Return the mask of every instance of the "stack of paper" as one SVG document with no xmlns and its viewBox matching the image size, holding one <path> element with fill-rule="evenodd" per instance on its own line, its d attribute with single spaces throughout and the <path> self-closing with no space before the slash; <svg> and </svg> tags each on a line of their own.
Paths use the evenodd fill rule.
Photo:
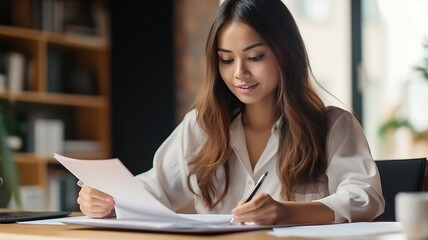
<svg viewBox="0 0 428 240">
<path fill-rule="evenodd" d="M 402 234 L 401 224 L 398 222 L 356 222 L 354 223 L 344 223 L 338 224 L 318 225 L 297 226 L 289 227 L 278 227 L 274 228 L 270 234 L 277 237 L 287 237 L 324 238 L 331 239 L 329 238 L 350 237 L 356 237 L 376 235 L 398 233 Z"/>
<path fill-rule="evenodd" d="M 242 225 L 230 224 L 231 215 L 209 214 L 178 214 L 166 207 L 154 197 L 143 187 L 142 183 L 135 179 L 131 172 L 121 163 L 119 159 L 97 160 L 82 160 L 69 158 L 56 154 L 53 155 L 59 162 L 79 179 L 89 186 L 95 188 L 112 196 L 116 203 L 115 208 L 117 219 L 70 218 L 62 221 L 68 224 L 79 224 L 102 227 L 128 229 L 147 230 L 173 232 L 229 232 L 244 231 L 267 228 L 272 228 L 272 226 L 263 226 L 252 224 Z"/>
</svg>

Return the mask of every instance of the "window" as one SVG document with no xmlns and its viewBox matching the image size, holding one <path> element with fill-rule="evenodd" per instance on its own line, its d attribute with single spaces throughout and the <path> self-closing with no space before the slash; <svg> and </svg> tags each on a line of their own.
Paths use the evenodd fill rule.
<svg viewBox="0 0 428 240">
<path fill-rule="evenodd" d="M 363 18 L 362 26 L 363 46 L 362 53 L 363 57 L 360 84 L 362 85 L 363 93 L 364 124 L 366 133 L 375 158 L 405 158 L 426 156 L 428 152 L 427 134 L 428 126 L 428 79 L 423 79 L 422 75 L 413 68 L 424 65 L 423 58 L 428 58 L 428 49 L 423 47 L 423 43 L 428 44 L 428 12 L 428 0 L 363 0 Z"/>
</svg>

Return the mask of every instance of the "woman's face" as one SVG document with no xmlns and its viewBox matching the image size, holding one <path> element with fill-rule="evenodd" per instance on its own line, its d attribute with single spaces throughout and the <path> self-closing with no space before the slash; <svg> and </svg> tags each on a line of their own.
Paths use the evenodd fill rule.
<svg viewBox="0 0 428 240">
<path fill-rule="evenodd" d="M 275 99 L 275 93 L 280 81 L 280 76 L 274 54 L 272 50 L 260 35 L 252 28 L 246 24 L 238 21 L 234 21 L 224 26 L 218 36 L 218 41 L 217 52 L 219 60 L 219 71 L 222 78 L 230 90 L 239 100 L 245 104 L 267 103 L 271 104 Z"/>
</svg>

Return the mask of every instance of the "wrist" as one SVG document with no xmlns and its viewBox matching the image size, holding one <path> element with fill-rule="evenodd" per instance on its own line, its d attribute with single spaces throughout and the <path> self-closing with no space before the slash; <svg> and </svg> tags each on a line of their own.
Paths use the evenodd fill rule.
<svg viewBox="0 0 428 240">
<path fill-rule="evenodd" d="M 334 215 L 334 211 L 322 203 L 320 202 L 303 202 L 285 201 L 280 202 L 278 224 L 326 224 L 333 223 L 335 219 Z"/>
</svg>

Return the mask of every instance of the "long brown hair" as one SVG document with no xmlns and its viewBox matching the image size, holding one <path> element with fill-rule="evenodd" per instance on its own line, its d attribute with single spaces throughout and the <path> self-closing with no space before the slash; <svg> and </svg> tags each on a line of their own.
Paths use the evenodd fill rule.
<svg viewBox="0 0 428 240">
<path fill-rule="evenodd" d="M 229 133 L 230 125 L 235 116 L 242 111 L 245 106 L 237 99 L 227 87 L 221 77 L 218 68 L 217 43 L 218 35 L 224 25 L 232 21 L 241 21 L 255 29 L 261 37 L 265 39 L 275 54 L 281 78 L 278 90 L 277 109 L 281 119 L 280 132 L 280 142 L 278 152 L 278 169 L 281 182 L 281 192 L 284 199 L 293 200 L 293 188 L 298 184 L 307 185 L 316 183 L 325 173 L 327 166 L 325 145 L 327 132 L 326 125 L 326 107 L 316 92 L 311 83 L 312 74 L 305 47 L 297 26 L 290 12 L 280 0 L 226 0 L 220 7 L 210 30 L 206 45 L 207 69 L 206 79 L 195 103 L 197 111 L 197 120 L 206 134 L 207 140 L 203 148 L 190 164 L 189 181 L 191 176 L 195 174 L 203 202 L 211 209 L 223 200 L 229 189 L 229 177 L 228 160 L 232 152 Z M 226 176 L 224 189 L 217 189 L 215 184 L 216 172 L 219 168 L 224 168 Z"/>
</svg>

